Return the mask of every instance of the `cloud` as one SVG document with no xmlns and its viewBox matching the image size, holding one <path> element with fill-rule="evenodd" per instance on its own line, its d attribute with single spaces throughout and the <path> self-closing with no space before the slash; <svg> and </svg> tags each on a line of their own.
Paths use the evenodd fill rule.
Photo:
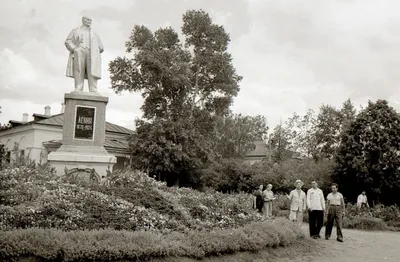
<svg viewBox="0 0 400 262">
<path fill-rule="evenodd" d="M 288 112 L 292 110 L 300 113 L 309 108 L 317 109 L 322 103 L 340 106 L 345 99 L 350 98 L 357 104 L 366 104 L 369 99 L 375 100 L 379 98 L 388 99 L 399 97 L 397 89 L 400 78 L 398 73 L 400 54 L 397 49 L 400 43 L 399 19 L 395 11 L 399 4 L 393 0 L 380 3 L 373 1 L 292 1 L 251 1 L 250 9 L 251 21 L 250 31 L 235 42 L 231 48 L 239 73 L 245 72 L 239 97 L 235 101 L 234 109 L 239 112 L 247 111 L 251 114 L 262 113 L 268 108 L 272 111 L 265 114 L 277 124 L 280 117 L 289 117 Z M 248 102 L 251 96 L 254 100 L 251 107 Z"/>
<path fill-rule="evenodd" d="M 49 1 L 45 0 L 26 0 L 22 1 L 4 0 L 0 4 L 0 103 L 3 107 L 0 122 L 4 123 L 14 117 L 18 118 L 30 107 L 41 112 L 47 103 L 56 109 L 63 100 L 63 94 L 73 90 L 73 79 L 64 77 L 68 55 L 63 42 L 71 29 L 80 25 L 83 13 L 93 17 L 93 28 L 100 36 L 105 46 L 103 57 L 103 77 L 99 84 L 99 91 L 109 97 L 107 120 L 123 125 L 131 126 L 134 119 L 141 115 L 142 98 L 139 93 L 116 95 L 110 89 L 108 63 L 116 57 L 125 55 L 125 44 L 135 23 L 145 25 L 152 30 L 169 25 L 179 32 L 182 25 L 182 16 L 187 9 L 203 9 L 211 15 L 215 22 L 223 25 L 231 37 L 230 51 L 238 74 L 244 76 L 240 92 L 233 105 L 233 111 L 251 115 L 260 114 L 267 116 L 270 126 L 278 125 L 280 118 L 288 118 L 294 112 L 303 113 L 309 108 L 317 110 L 322 103 L 339 107 L 348 97 L 357 105 L 366 105 L 369 99 L 375 100 L 379 98 L 388 99 L 395 108 L 399 110 L 400 92 L 398 88 L 400 61 L 400 18 L 397 11 L 400 5 L 397 1 L 348 0 L 344 1 L 256 0 L 221 1 L 203 0 L 156 0 L 142 1 L 122 0 L 114 1 L 102 0 L 98 1 L 88 0 L 79 2 L 72 0 Z M 8 108 L 17 103 L 18 107 Z"/>
</svg>

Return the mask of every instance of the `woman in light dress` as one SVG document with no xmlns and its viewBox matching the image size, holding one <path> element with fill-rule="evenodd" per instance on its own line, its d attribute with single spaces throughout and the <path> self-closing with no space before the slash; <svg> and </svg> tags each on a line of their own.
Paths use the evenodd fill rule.
<svg viewBox="0 0 400 262">
<path fill-rule="evenodd" d="M 272 204 L 275 199 L 274 195 L 272 191 L 272 184 L 268 184 L 266 188 L 267 189 L 263 191 L 264 203 L 263 210 L 263 214 L 264 214 L 268 217 L 272 217 Z"/>
</svg>

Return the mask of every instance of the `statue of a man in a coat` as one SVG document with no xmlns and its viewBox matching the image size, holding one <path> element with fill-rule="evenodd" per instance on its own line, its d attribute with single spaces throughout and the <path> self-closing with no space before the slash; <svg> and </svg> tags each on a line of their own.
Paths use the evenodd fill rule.
<svg viewBox="0 0 400 262">
<path fill-rule="evenodd" d="M 66 47 L 70 52 L 66 73 L 66 77 L 71 77 L 75 79 L 75 91 L 83 91 L 84 79 L 88 79 L 89 91 L 92 92 L 97 93 L 97 80 L 101 78 L 101 54 L 104 50 L 102 43 L 98 35 L 91 31 L 91 18 L 87 17 L 82 17 L 82 26 L 79 27 L 72 30 L 68 36 L 65 42 Z"/>
</svg>

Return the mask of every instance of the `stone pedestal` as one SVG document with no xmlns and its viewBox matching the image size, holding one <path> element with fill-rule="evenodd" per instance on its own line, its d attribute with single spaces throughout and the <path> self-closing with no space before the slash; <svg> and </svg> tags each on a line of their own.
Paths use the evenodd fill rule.
<svg viewBox="0 0 400 262">
<path fill-rule="evenodd" d="M 104 148 L 105 136 L 105 123 L 106 106 L 108 102 L 108 97 L 104 97 L 94 93 L 73 91 L 73 92 L 65 94 L 65 105 L 62 146 L 58 150 L 49 154 L 48 159 L 49 163 L 55 168 L 58 175 L 70 174 L 73 173 L 82 175 L 89 172 L 94 169 L 98 179 L 106 175 L 107 170 L 111 170 L 116 161 L 116 157 L 108 153 Z"/>
</svg>

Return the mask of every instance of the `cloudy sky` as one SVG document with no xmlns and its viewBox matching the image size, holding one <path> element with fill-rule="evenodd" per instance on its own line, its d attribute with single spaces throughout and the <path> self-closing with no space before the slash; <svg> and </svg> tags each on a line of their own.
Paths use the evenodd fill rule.
<svg viewBox="0 0 400 262">
<path fill-rule="evenodd" d="M 252 115 L 260 114 L 266 116 L 270 127 L 275 126 L 281 117 L 285 119 L 294 112 L 303 113 L 309 108 L 317 110 L 321 104 L 341 105 L 344 100 L 350 97 L 357 106 L 379 98 L 388 99 L 393 107 L 400 110 L 400 18 L 399 14 L 400 2 L 393 0 L 306 0 L 133 0 L 0 0 L 0 103 L 1 108 L 0 123 L 6 123 L 9 119 L 22 120 L 22 113 L 44 113 L 44 106 L 51 105 L 53 114 L 59 113 L 64 94 L 73 90 L 73 79 L 64 77 L 68 55 L 63 42 L 71 29 L 80 25 L 82 15 L 87 14 L 93 18 L 92 28 L 101 36 L 105 49 L 103 56 L 103 78 L 99 83 L 99 92 L 109 97 L 106 120 L 132 129 L 134 119 L 141 116 L 140 108 L 142 101 L 139 93 L 115 95 L 109 88 L 108 62 L 116 57 L 125 55 L 124 44 L 135 24 L 144 24 L 153 30 L 170 25 L 180 31 L 182 14 L 189 9 L 203 9 L 209 13 L 215 22 L 224 26 L 231 36 L 231 43 L 229 49 L 233 56 L 237 72 L 245 78 L 241 83 L 241 90 L 233 105 L 234 112 Z"/>
</svg>

